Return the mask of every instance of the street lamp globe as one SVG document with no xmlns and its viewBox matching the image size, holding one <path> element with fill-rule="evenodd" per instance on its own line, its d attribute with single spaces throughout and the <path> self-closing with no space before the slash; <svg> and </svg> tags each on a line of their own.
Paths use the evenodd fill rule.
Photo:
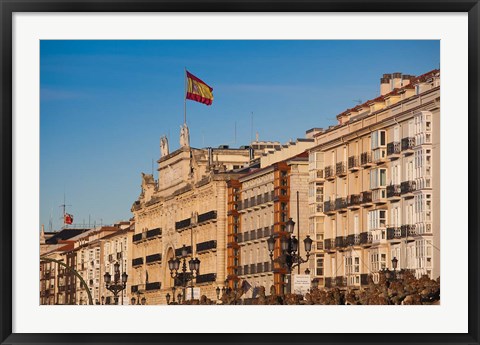
<svg viewBox="0 0 480 345">
<path fill-rule="evenodd" d="M 288 249 L 289 241 L 284 237 L 282 237 L 281 240 L 281 247 L 282 251 L 287 251 Z"/>
<path fill-rule="evenodd" d="M 180 265 L 180 261 L 177 257 L 173 262 L 173 268 L 176 272 L 179 269 Z"/>
<path fill-rule="evenodd" d="M 106 272 L 104 275 L 104 280 L 106 284 L 110 284 L 111 280 L 111 276 L 110 273 Z"/>
<path fill-rule="evenodd" d="M 168 266 L 171 271 L 174 269 L 174 259 L 172 258 L 168 260 Z"/>
<path fill-rule="evenodd" d="M 136 301 L 135 297 L 132 297 L 131 300 L 131 305 L 135 305 L 135 301 Z"/>
<path fill-rule="evenodd" d="M 392 266 L 394 270 L 396 270 L 398 262 L 398 260 L 395 256 L 391 261 L 392 261 Z"/>
<path fill-rule="evenodd" d="M 291 234 L 292 234 L 294 230 L 295 222 L 291 219 L 293 218 L 289 218 L 289 219 L 286 223 L 286 231 Z"/>
<path fill-rule="evenodd" d="M 269 237 L 267 241 L 268 248 L 269 252 L 273 252 L 274 250 L 275 243 L 275 239 L 274 239 L 273 235 Z"/>
<path fill-rule="evenodd" d="M 114 272 L 117 273 L 120 271 L 120 265 L 117 261 L 114 265 Z"/>
<path fill-rule="evenodd" d="M 122 277 L 122 283 L 126 284 L 124 283 L 126 283 L 128 278 L 128 274 L 125 272 L 123 272 Z"/>
<path fill-rule="evenodd" d="M 199 270 L 200 265 L 200 261 L 197 257 L 194 261 L 194 270 L 197 271 Z"/>
<path fill-rule="evenodd" d="M 186 244 L 184 244 L 181 250 L 181 253 L 182 257 L 186 257 L 187 255 L 187 249 L 185 245 Z"/>
<path fill-rule="evenodd" d="M 306 238 L 304 240 L 305 250 L 306 252 L 310 252 L 312 248 L 312 245 L 313 241 L 308 234 L 307 236 L 306 234 Z"/>
<path fill-rule="evenodd" d="M 298 238 L 297 240 L 295 236 L 292 236 L 291 241 L 291 248 L 292 252 L 297 252 L 298 248 Z"/>
<path fill-rule="evenodd" d="M 171 297 L 169 293 L 167 293 L 166 296 L 166 300 L 167 304 L 170 304 L 170 299 Z"/>
<path fill-rule="evenodd" d="M 189 261 L 189 267 L 190 271 L 193 271 L 194 269 L 195 263 L 195 259 L 191 258 Z"/>
<path fill-rule="evenodd" d="M 144 297 L 142 297 L 141 302 L 142 305 L 145 305 L 146 303 L 146 298 Z"/>
</svg>

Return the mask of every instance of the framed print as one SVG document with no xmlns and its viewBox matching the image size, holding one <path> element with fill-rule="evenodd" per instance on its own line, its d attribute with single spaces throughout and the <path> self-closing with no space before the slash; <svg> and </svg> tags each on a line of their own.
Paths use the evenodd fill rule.
<svg viewBox="0 0 480 345">
<path fill-rule="evenodd" d="M 202 2 L 28 2 L 2 1 L 1 79 L 2 83 L 2 200 L 0 326 L 2 344 L 73 343 L 175 343 L 220 342 L 263 343 L 453 343 L 478 344 L 478 234 L 468 213 L 479 211 L 474 197 L 479 187 L 467 176 L 475 173 L 478 144 L 478 1 L 405 3 L 397 2 L 230 2 L 226 4 Z"/>
</svg>

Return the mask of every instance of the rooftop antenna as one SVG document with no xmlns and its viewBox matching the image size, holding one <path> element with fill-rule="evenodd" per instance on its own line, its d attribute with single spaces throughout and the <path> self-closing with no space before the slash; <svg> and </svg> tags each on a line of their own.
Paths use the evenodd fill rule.
<svg viewBox="0 0 480 345">
<path fill-rule="evenodd" d="M 234 127 L 234 145 L 236 145 L 237 129 L 236 121 L 235 120 Z"/>
<path fill-rule="evenodd" d="M 49 232 L 52 232 L 53 230 L 53 220 L 52 216 L 53 210 L 53 206 L 51 209 L 49 221 Z"/>
<path fill-rule="evenodd" d="M 250 139 L 251 143 L 253 140 L 253 110 L 251 113 L 251 141 Z"/>
<path fill-rule="evenodd" d="M 73 206 L 71 205 L 67 205 L 66 202 L 65 191 L 64 194 L 64 199 L 63 204 L 58 207 L 62 207 L 63 211 L 62 220 L 64 226 L 61 228 L 65 228 L 65 223 L 66 207 L 69 206 Z"/>
</svg>

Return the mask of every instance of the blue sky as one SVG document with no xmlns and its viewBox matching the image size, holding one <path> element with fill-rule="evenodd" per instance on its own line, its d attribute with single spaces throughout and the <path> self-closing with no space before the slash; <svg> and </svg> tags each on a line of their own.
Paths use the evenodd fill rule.
<svg viewBox="0 0 480 345">
<path fill-rule="evenodd" d="M 54 230 L 61 228 L 61 206 L 65 193 L 69 213 L 74 214 L 74 223 L 109 224 L 132 217 L 130 207 L 140 193 L 141 172 L 152 173 L 152 162 L 160 156 L 159 141 L 162 135 L 168 135 L 171 152 L 179 147 L 179 129 L 183 121 L 184 101 L 184 67 L 213 87 L 214 100 L 211 107 L 187 100 L 187 121 L 193 147 L 215 147 L 226 144 L 236 147 L 248 144 L 257 131 L 261 140 L 285 141 L 305 136 L 305 131 L 313 127 L 327 127 L 336 123 L 335 115 L 357 104 L 356 100 L 366 101 L 379 95 L 379 80 L 382 74 L 397 72 L 418 75 L 439 67 L 440 61 L 440 41 L 146 41 L 57 41 L 41 41 L 40 81 L 41 85 L 40 143 L 40 222 L 48 229 L 51 216 Z M 253 134 L 250 128 L 253 111 Z"/>
</svg>

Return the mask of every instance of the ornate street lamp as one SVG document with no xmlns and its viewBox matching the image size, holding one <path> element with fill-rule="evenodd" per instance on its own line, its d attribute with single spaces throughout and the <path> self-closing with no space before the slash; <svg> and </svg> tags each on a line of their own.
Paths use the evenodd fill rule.
<svg viewBox="0 0 480 345">
<path fill-rule="evenodd" d="M 393 278 L 396 279 L 396 270 L 398 262 L 398 260 L 395 256 L 391 261 L 392 262 L 393 272 Z"/>
<path fill-rule="evenodd" d="M 303 240 L 306 253 L 306 258 L 304 259 L 298 254 L 299 250 L 299 240 L 293 235 L 295 224 L 291 217 L 285 224 L 285 232 L 277 234 L 276 237 L 279 238 L 281 253 L 277 258 L 274 258 L 274 254 L 276 239 L 273 235 L 267 240 L 267 246 L 271 260 L 278 263 L 282 267 L 287 269 L 289 276 L 291 273 L 293 268 L 299 266 L 303 263 L 308 262 L 313 241 L 308 234 L 304 240 Z"/>
<path fill-rule="evenodd" d="M 118 304 L 118 294 L 126 288 L 126 284 L 128 279 L 128 276 L 126 272 L 120 273 L 120 265 L 117 261 L 114 265 L 114 279 L 112 283 L 112 278 L 109 272 L 104 273 L 104 279 L 107 290 L 111 291 L 114 295 L 115 304 Z"/>
<path fill-rule="evenodd" d="M 186 289 L 188 282 L 191 282 L 192 296 L 191 296 L 193 301 L 193 280 L 198 274 L 200 266 L 200 259 L 192 257 L 188 262 L 188 267 L 191 272 L 187 272 L 187 258 L 188 252 L 185 243 L 181 250 L 181 257 L 182 261 L 178 258 L 171 258 L 168 262 L 168 266 L 170 270 L 170 274 L 173 279 L 174 277 L 174 286 L 176 282 L 177 283 L 182 286 L 183 292 L 183 301 L 187 300 L 186 299 Z M 179 273 L 180 265 L 182 263 L 181 273 Z M 175 296 L 174 292 L 172 296 Z M 178 302 L 180 303 L 180 298 Z"/>
</svg>

